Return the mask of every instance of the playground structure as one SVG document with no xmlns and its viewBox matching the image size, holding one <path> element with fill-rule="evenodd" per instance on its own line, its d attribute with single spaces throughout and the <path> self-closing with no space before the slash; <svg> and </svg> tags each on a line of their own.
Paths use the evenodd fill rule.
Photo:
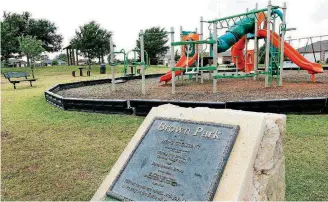
<svg viewBox="0 0 328 202">
<path fill-rule="evenodd" d="M 142 94 L 146 94 L 145 85 L 145 69 L 149 66 L 148 63 L 148 54 L 144 49 L 144 33 L 142 29 L 139 34 L 140 40 L 140 50 L 136 48 L 131 50 L 126 53 L 125 52 L 123 48 L 121 51 L 117 52 L 114 51 L 114 46 L 113 41 L 111 36 L 110 39 L 110 52 L 108 60 L 111 67 L 112 81 L 112 91 L 115 91 L 115 74 L 114 67 L 118 64 L 114 62 L 115 53 L 116 54 L 123 54 L 124 60 L 123 76 L 132 76 L 137 73 L 137 66 L 139 66 L 141 71 L 142 83 Z M 134 56 L 134 58 L 131 63 L 128 57 L 130 52 L 133 52 Z M 136 57 L 136 53 L 140 51 L 140 62 L 137 62 Z M 131 69 L 131 74 L 127 74 L 127 70 L 130 65 Z"/>
<path fill-rule="evenodd" d="M 180 28 L 181 41 L 174 42 L 174 29 L 172 26 L 170 32 L 165 33 L 170 34 L 171 42 L 171 58 L 170 67 L 171 71 L 161 77 L 160 82 L 168 83 L 170 80 L 172 85 L 172 94 L 175 94 L 176 82 L 176 77 L 181 75 L 182 80 L 185 73 L 190 79 L 194 75 L 197 81 L 200 74 L 200 82 L 203 83 L 203 79 L 204 72 L 209 72 L 210 79 L 213 79 L 213 93 L 217 93 L 217 79 L 230 78 L 252 78 L 256 80 L 258 75 L 264 75 L 265 84 L 265 88 L 273 86 L 273 81 L 276 80 L 276 86 L 283 86 L 283 68 L 285 56 L 301 68 L 308 71 L 311 76 L 312 81 L 315 82 L 315 74 L 323 72 L 322 65 L 314 62 L 309 61 L 289 44 L 285 40 L 285 35 L 287 31 L 295 30 L 295 28 L 287 28 L 286 23 L 286 3 L 281 7 L 272 5 L 269 0 L 267 8 L 259 9 L 257 3 L 255 9 L 244 13 L 212 20 L 206 21 L 200 16 L 200 34 L 195 31 L 183 31 L 181 26 Z M 127 70 L 129 65 L 131 68 L 131 76 L 138 72 L 136 69 L 139 65 L 141 72 L 142 94 L 145 94 L 145 69 L 148 65 L 148 60 L 147 53 L 144 49 L 144 34 L 142 29 L 139 34 L 140 40 L 140 49 L 134 49 L 126 53 L 122 49 L 119 53 L 113 50 L 113 43 L 111 38 L 111 43 L 110 64 L 112 68 L 112 78 L 114 78 L 114 58 L 115 54 L 124 54 L 124 67 L 123 74 L 128 77 Z M 218 54 L 231 49 L 232 59 L 236 67 L 236 73 L 231 74 L 225 73 L 218 73 Z M 202 53 L 206 50 L 210 45 L 210 56 L 213 57 L 213 64 L 203 65 L 204 58 Z M 174 58 L 175 50 L 175 46 L 181 46 L 181 57 L 176 64 Z M 259 40 L 263 39 L 265 44 L 265 50 L 262 55 L 259 55 Z M 264 56 L 265 58 L 264 71 L 258 69 L 258 60 Z M 208 23 L 209 33 L 209 38 L 204 40 L 204 23 Z M 252 39 L 254 43 L 254 50 L 248 50 L 248 44 Z M 227 29 L 226 33 L 218 38 L 218 30 Z M 134 59 L 130 62 L 127 55 L 132 51 L 134 54 Z M 136 62 L 136 52 L 140 52 L 141 62 Z M 115 81 L 113 80 L 112 90 L 115 91 Z M 276 24 L 278 19 L 280 19 L 280 24 Z M 278 32 L 276 34 L 276 27 L 279 27 Z"/>
<path fill-rule="evenodd" d="M 197 38 L 197 33 L 188 32 L 188 37 L 185 37 L 186 33 L 182 33 L 184 41 L 174 42 L 174 27 L 171 28 L 171 70 L 159 80 L 166 83 L 172 79 L 172 94 L 175 94 L 175 84 L 176 76 L 183 75 L 183 71 L 188 75 L 188 67 L 197 60 L 197 67 L 192 69 L 191 73 L 196 75 L 196 79 L 199 71 L 201 76 L 201 84 L 203 80 L 202 76 L 204 71 L 209 71 L 210 75 L 213 79 L 213 93 L 217 92 L 217 79 L 226 78 L 242 78 L 253 77 L 255 80 L 259 74 L 265 75 L 265 87 L 272 86 L 274 77 L 278 86 L 283 86 L 283 68 L 284 56 L 286 56 L 301 68 L 308 71 L 314 83 L 315 79 L 315 74 L 323 72 L 322 65 L 310 62 L 299 53 L 290 45 L 284 40 L 286 31 L 296 30 L 293 28 L 287 28 L 285 19 L 286 13 L 286 3 L 281 7 L 272 5 L 270 0 L 266 9 L 258 9 L 257 3 L 255 9 L 241 14 L 231 16 L 208 21 L 204 21 L 202 16 L 200 20 L 200 40 L 195 39 L 194 34 Z M 237 72 L 236 74 L 218 74 L 217 67 L 217 63 L 218 53 L 226 51 L 231 48 L 232 61 L 235 63 Z M 209 44 L 212 46 L 211 55 L 213 58 L 213 65 L 204 67 L 199 61 L 199 50 L 202 51 L 202 44 Z M 264 39 L 266 48 L 265 53 L 265 71 L 258 71 L 258 40 Z M 178 62 L 174 65 L 174 47 L 183 45 L 182 52 L 182 56 Z M 203 41 L 203 23 L 208 23 L 212 28 L 213 32 L 210 31 L 210 38 Z M 194 45 L 195 55 L 189 55 L 189 58 L 186 57 L 186 51 L 190 45 Z M 225 34 L 217 38 L 217 29 L 228 29 Z M 247 45 L 250 40 L 254 40 L 254 50 L 248 50 Z M 276 21 L 279 17 L 281 20 L 279 27 L 279 33 L 276 33 Z M 246 47 L 246 58 L 243 54 Z M 238 70 L 245 73 L 238 73 Z M 210 74 L 213 70 L 213 76 Z"/>
</svg>

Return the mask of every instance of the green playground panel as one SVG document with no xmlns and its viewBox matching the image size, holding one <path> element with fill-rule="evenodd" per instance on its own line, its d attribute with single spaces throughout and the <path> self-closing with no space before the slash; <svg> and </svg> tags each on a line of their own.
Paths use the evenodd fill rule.
<svg viewBox="0 0 328 202">
<path fill-rule="evenodd" d="M 217 42 L 214 40 L 200 40 L 196 41 L 186 41 L 172 42 L 171 45 L 176 46 L 181 45 L 196 44 L 214 44 Z"/>
<path fill-rule="evenodd" d="M 222 21 L 239 17 L 246 16 L 258 13 L 267 11 L 269 9 L 267 8 L 263 8 L 265 9 L 254 10 L 244 13 L 230 16 L 217 19 L 213 20 L 207 21 L 207 23 L 216 23 Z M 277 9 L 281 7 L 278 6 L 272 6 L 271 9 Z"/>
<path fill-rule="evenodd" d="M 146 63 L 144 62 L 132 62 L 132 65 L 146 65 Z"/>
<path fill-rule="evenodd" d="M 209 66 L 205 67 L 199 67 L 199 71 L 210 70 L 216 70 L 216 66 Z M 175 67 L 170 70 L 175 71 L 182 71 L 186 70 L 186 68 L 180 67 Z M 193 69 L 198 70 L 198 68 L 196 67 L 188 67 L 188 71 L 189 69 L 191 70 Z"/>
<path fill-rule="evenodd" d="M 219 79 L 222 78 L 246 78 L 253 77 L 260 74 L 267 74 L 267 72 L 259 72 L 257 73 L 242 74 L 236 73 L 238 74 L 231 74 L 225 75 L 227 74 L 221 74 L 213 75 L 213 78 Z"/>
</svg>

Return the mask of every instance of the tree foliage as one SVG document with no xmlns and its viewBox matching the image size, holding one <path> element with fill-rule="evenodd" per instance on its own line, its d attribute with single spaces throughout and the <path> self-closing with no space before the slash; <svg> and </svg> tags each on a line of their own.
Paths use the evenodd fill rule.
<svg viewBox="0 0 328 202">
<path fill-rule="evenodd" d="M 61 49 L 61 44 L 63 39 L 62 35 L 57 33 L 57 28 L 55 24 L 45 19 L 34 19 L 29 12 L 24 12 L 21 14 L 15 13 L 11 13 L 3 12 L 3 20 L 1 23 L 1 32 L 2 36 L 1 45 L 1 51 L 2 59 L 6 60 L 14 54 L 18 54 L 22 55 L 22 52 L 20 50 L 19 38 L 23 36 L 30 36 L 42 41 L 42 46 L 45 50 L 49 52 L 53 52 L 57 51 Z"/>
<path fill-rule="evenodd" d="M 25 53 L 26 55 L 32 59 L 32 63 L 34 64 L 35 60 L 39 58 L 42 52 L 46 51 L 45 50 L 42 46 L 42 41 L 30 36 L 25 36 L 27 37 L 20 37 L 19 40 L 20 48 L 21 52 Z M 32 72 L 34 78 L 34 65 L 32 65 Z"/>
<path fill-rule="evenodd" d="M 65 61 L 66 63 L 67 59 L 67 55 L 65 53 L 61 53 L 57 55 L 56 54 L 55 59 L 58 60 Z"/>
<path fill-rule="evenodd" d="M 158 27 L 153 27 L 145 30 L 144 35 L 144 47 L 148 54 L 151 63 L 153 63 L 158 60 L 158 58 L 165 55 L 169 49 L 169 46 L 166 45 L 169 39 L 168 40 L 168 35 L 164 28 Z M 139 37 L 136 42 L 136 46 L 140 49 L 140 42 Z"/>
<path fill-rule="evenodd" d="M 259 57 L 259 64 L 264 64 L 265 62 L 265 54 L 266 46 L 264 43 L 259 49 L 258 53 Z"/>
<path fill-rule="evenodd" d="M 75 31 L 75 36 L 71 41 L 71 45 L 76 49 L 80 50 L 80 54 L 84 57 L 88 58 L 89 62 L 89 64 L 91 64 L 91 60 L 98 57 L 98 58 L 102 57 L 110 52 L 110 37 L 112 34 L 111 32 L 105 29 L 101 28 L 99 24 L 94 21 L 92 21 L 79 27 L 79 29 Z"/>
<path fill-rule="evenodd" d="M 36 20 L 32 19 L 29 22 L 27 30 L 28 31 L 28 35 L 33 36 L 35 36 L 37 39 L 42 41 L 42 47 L 48 52 L 55 52 L 61 49 L 62 45 L 62 41 L 63 39 L 62 35 L 58 34 L 57 33 L 57 28 L 55 24 L 45 19 L 40 19 Z"/>
<path fill-rule="evenodd" d="M 30 36 L 25 36 L 27 37 L 20 37 L 19 40 L 20 48 L 21 52 L 25 53 L 27 55 L 33 59 L 35 59 L 41 55 L 41 53 L 45 51 L 45 50 L 42 46 L 42 41 Z"/>
<path fill-rule="evenodd" d="M 5 22 L 1 22 L 1 56 L 2 56 L 1 60 L 5 60 L 7 61 L 14 53 L 18 53 L 19 51 L 19 45 L 16 45 L 19 43 L 16 36 L 14 35 L 14 31 L 12 31 L 12 30 L 9 23 Z"/>
<path fill-rule="evenodd" d="M 177 61 L 178 61 L 181 56 L 178 52 L 178 50 L 175 51 L 174 60 Z"/>
<path fill-rule="evenodd" d="M 59 64 L 57 60 L 53 60 L 52 63 L 53 67 L 54 66 Z"/>
</svg>

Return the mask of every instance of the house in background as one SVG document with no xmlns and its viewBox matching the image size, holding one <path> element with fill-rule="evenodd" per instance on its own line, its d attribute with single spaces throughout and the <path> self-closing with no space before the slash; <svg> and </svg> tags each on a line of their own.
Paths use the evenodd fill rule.
<svg viewBox="0 0 328 202">
<path fill-rule="evenodd" d="M 62 60 L 57 60 L 59 66 L 63 66 L 67 65 L 67 62 Z"/>
<path fill-rule="evenodd" d="M 328 53 L 328 40 L 323 40 L 325 41 L 319 41 L 312 44 L 308 44 L 307 46 L 302 47 L 296 50 L 300 53 L 307 59 L 312 62 L 316 62 L 320 61 L 322 63 L 327 63 Z"/>
<path fill-rule="evenodd" d="M 8 58 L 8 67 L 25 67 L 27 63 L 27 62 L 21 59 L 14 58 L 10 58 L 9 60 Z"/>
<path fill-rule="evenodd" d="M 44 59 L 41 63 L 42 63 L 42 66 L 52 66 L 52 60 L 48 59 Z"/>
<path fill-rule="evenodd" d="M 160 65 L 169 66 L 171 61 L 171 55 L 168 50 L 168 53 L 160 57 L 159 57 L 158 61 L 158 65 Z"/>
<path fill-rule="evenodd" d="M 78 64 L 81 65 L 87 65 L 88 63 L 88 59 L 84 58 L 80 58 L 78 61 Z"/>
<path fill-rule="evenodd" d="M 232 63 L 231 50 L 226 51 L 221 53 L 218 53 L 218 64 L 228 64 Z"/>
</svg>

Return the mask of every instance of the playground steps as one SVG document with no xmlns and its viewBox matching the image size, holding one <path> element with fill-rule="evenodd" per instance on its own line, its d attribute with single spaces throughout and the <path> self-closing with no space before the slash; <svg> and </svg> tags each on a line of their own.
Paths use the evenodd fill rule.
<svg viewBox="0 0 328 202">
<path fill-rule="evenodd" d="M 216 66 L 208 66 L 204 67 L 199 67 L 199 72 L 200 71 L 204 71 L 208 70 L 208 71 L 212 70 L 216 70 Z M 184 67 L 176 67 L 172 68 L 172 71 L 184 71 L 187 69 Z M 192 70 L 194 68 L 197 70 L 198 68 L 193 67 L 188 67 L 188 71 L 189 69 Z"/>
<path fill-rule="evenodd" d="M 275 76 L 279 75 L 280 58 L 280 53 L 279 49 L 278 49 L 271 44 L 270 47 L 270 53 L 271 55 L 270 60 L 270 64 L 269 69 L 270 75 Z"/>
</svg>

